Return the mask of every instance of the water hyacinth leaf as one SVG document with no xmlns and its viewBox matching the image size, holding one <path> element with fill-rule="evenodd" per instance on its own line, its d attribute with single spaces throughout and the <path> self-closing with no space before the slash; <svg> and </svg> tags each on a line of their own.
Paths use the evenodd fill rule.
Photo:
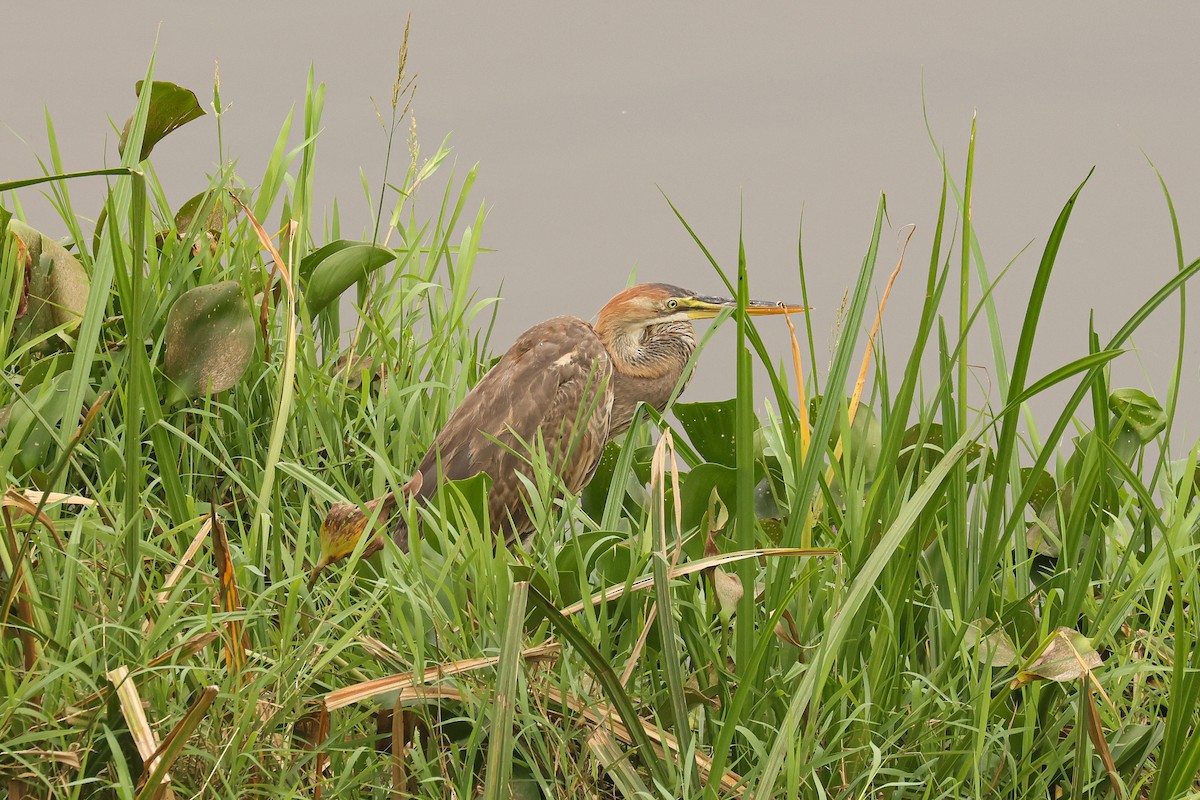
<svg viewBox="0 0 1200 800">
<path fill-rule="evenodd" d="M 620 453 L 620 445 L 615 442 L 609 442 L 602 452 L 600 460 L 595 469 L 592 479 L 583 490 L 581 494 L 581 505 L 585 513 L 597 521 L 601 518 L 613 483 L 613 479 Z"/>
<path fill-rule="evenodd" d="M 1167 423 L 1166 413 L 1157 400 L 1138 389 L 1129 387 L 1115 390 L 1109 397 L 1110 408 L 1117 417 L 1137 434 L 1143 444 L 1147 443 L 1165 428 Z"/>
<path fill-rule="evenodd" d="M 704 518 L 709 512 L 711 499 L 714 493 L 732 514 L 736 506 L 736 482 L 737 474 L 734 468 L 716 463 L 705 463 L 684 474 L 680 491 L 681 497 L 680 502 L 684 531 L 689 531 L 699 526 Z"/>
<path fill-rule="evenodd" d="M 11 219 L 6 229 L 19 240 L 24 251 L 26 274 L 25 289 L 27 293 L 25 313 L 16 323 L 16 335 L 19 341 L 30 341 L 58 328 L 69 332 L 79 325 L 86 305 L 90 286 L 88 275 L 82 264 L 59 243 L 20 221 Z M 52 348 L 51 342 L 45 342 L 38 348 L 44 351 Z"/>
<path fill-rule="evenodd" d="M 163 372 L 173 384 L 167 395 L 170 402 L 229 389 L 239 381 L 253 357 L 256 333 L 254 318 L 237 281 L 225 281 L 220 283 L 197 287 L 186 292 L 175 301 L 168 315 L 165 332 L 166 353 Z"/>
<path fill-rule="evenodd" d="M 869 406 L 859 404 L 850 432 L 850 442 L 844 446 L 844 451 L 851 455 L 858 463 L 862 464 L 868 484 L 873 481 L 877 472 L 881 456 L 882 434 L 882 427 L 875 413 Z"/>
<path fill-rule="evenodd" d="M 225 203 L 221 194 L 202 191 L 185 202 L 174 216 L 174 233 L 180 240 L 184 240 L 189 232 L 193 233 L 192 244 L 193 255 L 199 255 L 204 244 L 215 255 L 219 238 L 224 230 L 228 215 Z M 157 233 L 157 244 L 161 248 L 172 232 L 164 230 Z"/>
<path fill-rule="evenodd" d="M 378 268 L 395 260 L 396 254 L 385 248 L 368 244 L 357 244 L 331 253 L 314 267 L 305 289 L 304 294 L 310 313 L 317 314 L 349 288 L 368 276 Z"/>
<path fill-rule="evenodd" d="M 1030 664 L 1019 672 L 1012 684 L 1014 688 L 1038 679 L 1059 682 L 1067 682 L 1088 676 L 1102 665 L 1103 661 L 1089 639 L 1076 630 L 1060 627 L 1043 642 L 1038 654 Z"/>
<path fill-rule="evenodd" d="M 337 239 L 309 253 L 302 258 L 299 266 L 298 273 L 302 281 L 307 281 L 316 267 L 318 265 L 332 254 L 345 249 L 356 246 L 361 246 L 364 242 L 351 240 Z"/>
<path fill-rule="evenodd" d="M 920 458 L 919 464 L 923 467 L 918 469 L 917 475 L 924 475 L 941 457 L 945 449 L 943 425 L 935 422 L 924 425 L 916 423 L 904 431 L 901 444 L 901 450 L 897 458 L 897 471 L 902 474 L 907 471 L 912 458 Z M 969 471 L 984 449 L 977 443 L 973 443 L 968 447 L 964 462 Z"/>
<path fill-rule="evenodd" d="M 206 115 L 193 92 L 170 82 L 162 81 L 152 81 L 149 110 L 139 160 L 144 160 L 149 156 L 154 146 L 168 134 L 191 121 Z M 123 155 L 133 117 L 132 114 L 124 126 L 118 147 L 119 152 Z M 144 81 L 138 81 L 135 85 L 135 94 L 140 97 Z"/>
<path fill-rule="evenodd" d="M 1042 471 L 1037 474 L 1036 485 L 1028 500 L 1028 505 L 1035 510 L 1042 508 L 1047 500 L 1057 491 L 1057 485 L 1054 479 L 1049 473 Z M 1032 468 L 1025 467 L 1021 469 L 1022 483 L 1027 484 L 1034 474 Z"/>
<path fill-rule="evenodd" d="M 986 619 L 979 619 L 968 623 L 964 643 L 974 652 L 980 661 L 996 667 L 1006 667 L 1016 662 L 1019 654 L 1015 644 L 1002 627 Z"/>
<path fill-rule="evenodd" d="M 26 394 L 26 400 L 19 399 L 0 411 L 0 465 L 11 464 L 13 469 L 20 474 L 29 474 L 36 469 L 45 469 L 51 446 L 57 441 L 53 430 L 65 416 L 67 395 L 66 385 L 68 377 L 60 374 L 51 376 L 39 386 L 22 387 Z"/>
<path fill-rule="evenodd" d="M 556 569 L 559 573 L 572 572 L 585 575 L 591 572 L 600 556 L 625 540 L 627 534 L 602 530 L 583 533 L 572 537 L 568 545 L 560 550 L 555 560 Z"/>
<path fill-rule="evenodd" d="M 736 467 L 736 451 L 734 440 L 736 398 L 725 401 L 713 402 L 675 403 L 673 410 L 692 445 L 706 462 L 732 467 Z"/>
<path fill-rule="evenodd" d="M 226 208 L 219 193 L 201 192 L 188 200 L 181 206 L 174 218 L 176 229 L 180 234 L 190 229 L 196 220 L 200 220 L 200 231 L 217 232 L 223 229 L 227 218 Z"/>
<path fill-rule="evenodd" d="M 1026 545 L 1031 552 L 1052 558 L 1057 558 L 1060 552 L 1061 538 L 1061 530 L 1059 522 L 1059 511 L 1061 506 L 1063 519 L 1069 517 L 1073 495 L 1073 484 L 1068 483 L 1063 486 L 1061 493 L 1048 497 L 1038 512 L 1038 517 L 1028 528 L 1026 534 Z"/>
</svg>

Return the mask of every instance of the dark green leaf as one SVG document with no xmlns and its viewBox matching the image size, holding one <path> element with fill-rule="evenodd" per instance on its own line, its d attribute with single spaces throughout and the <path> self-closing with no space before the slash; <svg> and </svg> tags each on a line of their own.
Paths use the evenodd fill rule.
<svg viewBox="0 0 1200 800">
<path fill-rule="evenodd" d="M 605 447 L 593 475 L 592 479 L 581 493 L 581 504 L 584 512 L 597 521 L 601 518 L 609 495 L 613 488 L 614 473 L 620 453 L 620 445 L 615 442 L 609 442 Z"/>
<path fill-rule="evenodd" d="M 175 130 L 205 114 L 194 93 L 190 90 L 167 81 L 153 81 L 151 87 L 151 97 L 138 161 L 148 158 L 154 146 L 166 136 Z M 132 114 L 124 126 L 118 146 L 119 152 L 123 154 L 130 126 L 134 118 Z M 140 97 L 144 82 L 139 80 L 135 85 L 135 96 Z"/>
<path fill-rule="evenodd" d="M 330 253 L 314 267 L 304 292 L 310 313 L 315 315 L 340 296 L 344 291 L 369 275 L 378 268 L 395 260 L 395 253 L 384 248 L 368 244 L 356 244 Z"/>
<path fill-rule="evenodd" d="M 201 192 L 184 203 L 174 217 L 176 231 L 180 233 L 187 232 L 194 224 L 198 224 L 197 232 L 210 232 L 215 233 L 223 230 L 227 217 L 222 195 L 209 192 Z"/>
<path fill-rule="evenodd" d="M 309 253 L 302 258 L 298 272 L 302 281 L 306 282 L 316 267 L 333 253 L 355 246 L 361 246 L 364 242 L 351 240 L 337 239 Z"/>
<path fill-rule="evenodd" d="M 681 506 L 684 531 L 689 531 L 698 527 L 709 508 L 710 497 L 715 488 L 720 499 L 733 515 L 737 505 L 736 488 L 737 473 L 734 468 L 716 463 L 707 463 L 699 466 L 684 475 L 681 486 Z"/>
<path fill-rule="evenodd" d="M 736 467 L 736 449 L 734 441 L 736 398 L 725 401 L 713 402 L 675 403 L 673 410 L 693 447 L 705 461 L 730 467 Z"/>
<path fill-rule="evenodd" d="M 153 81 L 149 108 L 139 161 L 147 159 L 154 146 L 168 134 L 189 122 L 205 115 L 194 93 L 187 89 L 166 81 Z M 123 155 L 133 115 L 125 123 L 119 143 L 119 150 Z M 135 87 L 136 96 L 141 96 L 143 81 L 138 81 Z"/>
<path fill-rule="evenodd" d="M 164 373 L 173 385 L 167 396 L 170 402 L 225 390 L 235 385 L 244 373 L 254 354 L 256 329 L 254 317 L 236 281 L 225 282 L 193 288 L 179 297 L 169 312 L 164 333 L 166 348 Z"/>
</svg>

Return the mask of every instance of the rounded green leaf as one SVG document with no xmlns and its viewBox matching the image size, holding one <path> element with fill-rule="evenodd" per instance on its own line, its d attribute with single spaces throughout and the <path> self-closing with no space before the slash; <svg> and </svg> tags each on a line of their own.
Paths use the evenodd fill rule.
<svg viewBox="0 0 1200 800">
<path fill-rule="evenodd" d="M 1166 427 L 1167 419 L 1165 411 L 1156 399 L 1136 388 L 1122 388 L 1114 391 L 1109 398 L 1110 408 L 1117 418 L 1137 434 L 1143 444 L 1147 443 Z"/>
<path fill-rule="evenodd" d="M 734 441 L 736 398 L 725 401 L 684 403 L 676 403 L 672 409 L 696 451 L 706 462 L 724 465 L 731 468 L 736 466 L 736 449 Z"/>
<path fill-rule="evenodd" d="M 167 397 L 172 401 L 223 391 L 235 385 L 244 373 L 253 356 L 256 335 L 254 318 L 237 281 L 227 281 L 215 284 L 197 287 L 186 292 L 175 301 L 168 315 L 164 336 L 166 347 L 164 374 L 174 384 Z"/>
<path fill-rule="evenodd" d="M 997 667 L 1008 667 L 1018 660 L 1019 652 L 1015 644 L 1002 627 L 986 619 L 978 619 L 968 623 L 963 643 L 973 651 L 981 662 Z"/>
<path fill-rule="evenodd" d="M 376 269 L 395 260 L 396 254 L 385 248 L 368 244 L 358 244 L 335 250 L 314 266 L 304 293 L 310 313 L 315 315 L 336 299 L 348 288 L 369 275 Z"/>
<path fill-rule="evenodd" d="M 17 320 L 15 330 L 18 340 L 25 341 L 40 338 L 49 331 L 60 328 L 70 331 L 78 326 L 86 306 L 90 284 L 87 272 L 79 261 L 57 242 L 14 218 L 8 225 L 8 230 L 22 242 L 26 257 L 27 292 L 25 314 Z M 49 341 L 38 347 L 43 350 L 52 349 Z"/>
</svg>

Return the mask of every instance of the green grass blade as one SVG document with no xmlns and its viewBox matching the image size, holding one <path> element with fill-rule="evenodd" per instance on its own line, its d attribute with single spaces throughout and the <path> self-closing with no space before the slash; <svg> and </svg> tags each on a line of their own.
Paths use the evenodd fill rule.
<svg viewBox="0 0 1200 800">
<path fill-rule="evenodd" d="M 508 800 L 514 745 L 513 721 L 517 698 L 517 676 L 522 657 L 522 642 L 529 586 L 527 581 L 517 581 L 512 584 L 507 619 L 502 641 L 492 708 L 493 712 L 483 796 L 487 800 Z"/>
</svg>

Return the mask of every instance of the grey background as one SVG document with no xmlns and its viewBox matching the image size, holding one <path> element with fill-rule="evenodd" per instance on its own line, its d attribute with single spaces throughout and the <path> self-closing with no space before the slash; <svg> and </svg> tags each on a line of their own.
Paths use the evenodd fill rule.
<svg viewBox="0 0 1200 800">
<path fill-rule="evenodd" d="M 42 115 L 52 114 L 68 171 L 116 162 L 114 124 L 124 122 L 157 38 L 157 77 L 192 88 L 208 106 L 215 62 L 220 62 L 226 147 L 247 183 L 257 182 L 287 109 L 301 106 L 309 64 L 327 87 L 317 173 L 319 208 L 339 197 L 344 235 L 369 234 L 373 214 L 361 188 L 360 168 L 377 189 L 386 144 L 370 98 L 387 105 L 406 16 L 412 11 L 409 69 L 419 74 L 414 111 L 426 154 L 450 133 L 460 177 L 476 161 L 481 171 L 472 199 L 489 205 L 483 241 L 498 252 L 481 257 L 475 279 L 482 295 L 504 290 L 494 346 L 502 350 L 524 327 L 556 313 L 591 316 L 636 267 L 639 276 L 712 292 L 721 286 L 660 195 L 666 191 L 728 270 L 735 267 L 739 223 L 743 224 L 754 295 L 766 299 L 799 299 L 795 243 L 803 213 L 805 257 L 823 372 L 841 299 L 866 250 L 879 193 L 888 194 L 889 223 L 881 249 L 879 287 L 896 260 L 906 224 L 917 228 L 884 324 L 893 361 L 906 354 L 922 294 L 942 175 L 923 113 L 957 180 L 962 177 L 972 116 L 978 114 L 974 223 L 992 274 L 1016 257 L 1015 267 L 998 290 L 1011 355 L 1042 246 L 1061 206 L 1094 164 L 1097 169 L 1072 219 L 1039 333 L 1033 377 L 1085 352 L 1089 311 L 1105 339 L 1176 267 L 1168 214 L 1146 151 L 1173 191 L 1187 255 L 1193 258 L 1200 198 L 1198 7 L 1107 3 L 899 4 L 644 4 L 254 3 L 5 3 L 0 116 L 0 181 L 40 173 L 35 155 L 48 156 Z M 154 165 L 176 205 L 204 187 L 218 155 L 212 115 L 179 130 L 155 150 Z M 1178 320 L 1173 303 L 1137 338 L 1139 348 L 1114 366 L 1115 381 L 1165 394 Z M 707 355 L 689 399 L 722 399 L 732 394 L 732 330 Z M 1180 427 L 1196 433 L 1197 372 L 1193 350 L 1188 360 Z M 985 338 L 972 348 L 979 389 L 993 392 Z M 82 214 L 98 208 L 100 185 L 77 183 L 71 189 Z M 55 218 L 29 189 L 21 198 L 34 224 Z M 781 358 L 787 355 L 783 324 L 762 324 Z M 431 214 L 440 198 L 436 187 L 417 206 Z"/>
</svg>

